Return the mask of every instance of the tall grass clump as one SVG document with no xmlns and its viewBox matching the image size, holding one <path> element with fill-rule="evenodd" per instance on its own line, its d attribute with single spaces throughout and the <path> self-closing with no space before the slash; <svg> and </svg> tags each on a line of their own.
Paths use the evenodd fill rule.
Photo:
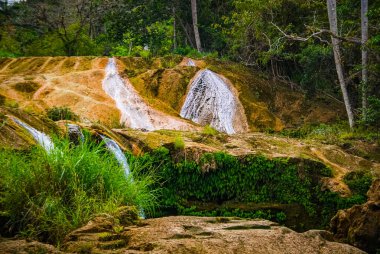
<svg viewBox="0 0 380 254">
<path fill-rule="evenodd" d="M 74 148 L 67 140 L 61 141 L 55 140 L 56 149 L 48 155 L 42 148 L 36 147 L 29 152 L 0 151 L 0 179 L 1 193 L 0 206 L 2 214 L 8 216 L 8 226 L 13 232 L 47 242 L 58 244 L 68 232 L 85 224 L 96 214 L 103 213 L 111 213 L 118 207 L 124 205 L 136 205 L 149 214 L 155 206 L 155 192 L 148 189 L 153 182 L 153 177 L 137 173 L 134 177 L 126 177 L 124 171 L 118 164 L 112 154 L 108 153 L 102 144 L 86 143 Z"/>
</svg>

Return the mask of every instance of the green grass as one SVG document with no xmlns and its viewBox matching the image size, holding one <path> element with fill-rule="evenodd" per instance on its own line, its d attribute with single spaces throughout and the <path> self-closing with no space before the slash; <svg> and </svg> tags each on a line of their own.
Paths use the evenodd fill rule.
<svg viewBox="0 0 380 254">
<path fill-rule="evenodd" d="M 153 175 L 146 175 L 136 169 L 132 178 L 126 178 L 123 170 L 118 164 L 113 155 L 107 152 L 102 144 L 86 143 L 75 148 L 66 140 L 55 140 L 56 149 L 50 155 L 37 146 L 29 152 L 18 152 L 6 150 L 0 150 L 0 177 L 1 195 L 0 204 L 1 214 L 7 217 L 9 229 L 14 233 L 57 244 L 61 242 L 67 233 L 85 224 L 95 215 L 101 213 L 112 213 L 117 207 L 125 205 L 134 205 L 143 209 L 148 215 L 153 213 L 156 202 L 156 192 L 148 189 L 153 182 Z"/>
<path fill-rule="evenodd" d="M 280 136 L 281 135 L 293 138 L 308 139 L 318 140 L 330 144 L 338 144 L 349 141 L 354 140 L 362 140 L 370 142 L 379 142 L 380 138 L 379 132 L 376 129 L 358 125 L 352 132 L 346 122 L 339 122 L 332 124 L 306 125 L 296 129 L 286 129 L 280 132 Z"/>
<path fill-rule="evenodd" d="M 54 121 L 65 120 L 72 120 L 74 121 L 79 119 L 79 117 L 73 112 L 72 112 L 70 108 L 66 107 L 53 107 L 46 110 L 47 117 Z"/>
</svg>

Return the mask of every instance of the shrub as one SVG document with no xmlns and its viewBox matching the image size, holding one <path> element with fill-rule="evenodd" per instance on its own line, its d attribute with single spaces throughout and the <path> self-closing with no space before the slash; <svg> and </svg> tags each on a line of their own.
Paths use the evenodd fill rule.
<svg viewBox="0 0 380 254">
<path fill-rule="evenodd" d="M 65 120 L 74 120 L 72 121 L 78 120 L 79 117 L 73 112 L 72 112 L 70 108 L 66 107 L 54 107 L 52 108 L 46 110 L 46 111 L 48 118 L 49 118 L 54 121 Z"/>
<path fill-rule="evenodd" d="M 345 183 L 349 186 L 350 190 L 355 194 L 363 196 L 363 199 L 366 195 L 366 194 L 372 183 L 372 177 L 370 173 L 362 171 L 353 171 L 345 175 L 343 179 Z"/>
<path fill-rule="evenodd" d="M 218 131 L 209 125 L 207 125 L 203 128 L 202 133 L 205 135 L 210 136 L 214 136 L 218 134 Z"/>
<path fill-rule="evenodd" d="M 0 105 L 4 105 L 5 103 L 5 96 L 4 96 L 0 94 Z"/>
<path fill-rule="evenodd" d="M 174 144 L 174 148 L 177 150 L 183 150 L 185 148 L 185 144 L 183 138 L 180 136 L 179 136 L 175 138 Z"/>
<path fill-rule="evenodd" d="M 103 145 L 88 143 L 75 147 L 70 146 L 69 141 L 55 141 L 56 149 L 48 155 L 41 147 L 33 148 L 30 153 L 25 153 L 4 150 L 0 150 L 0 159 L 1 213 L 7 215 L 9 228 L 24 235 L 54 243 L 59 243 L 68 232 L 87 223 L 92 216 L 99 213 L 110 213 L 120 206 L 125 205 L 137 205 L 150 215 L 156 203 L 154 192 L 147 190 L 154 179 L 150 176 L 144 175 L 140 172 L 134 172 L 134 181 L 131 177 L 126 178 L 123 170 L 112 155 L 106 151 Z"/>
<path fill-rule="evenodd" d="M 32 93 L 36 91 L 40 88 L 40 85 L 38 83 L 30 81 L 26 82 L 20 82 L 15 84 L 14 87 L 17 91 L 27 93 Z"/>
</svg>

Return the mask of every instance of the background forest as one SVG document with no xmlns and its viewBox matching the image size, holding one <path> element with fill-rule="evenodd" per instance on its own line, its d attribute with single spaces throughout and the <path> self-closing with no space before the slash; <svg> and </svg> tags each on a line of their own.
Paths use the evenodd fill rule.
<svg viewBox="0 0 380 254">
<path fill-rule="evenodd" d="M 236 61 L 261 71 L 269 78 L 289 85 L 294 89 L 302 89 L 311 97 L 317 92 L 323 92 L 345 102 L 348 114 L 355 115 L 358 123 L 378 127 L 380 123 L 379 79 L 380 71 L 380 1 L 369 1 L 368 8 L 363 17 L 361 2 L 354 0 L 341 0 L 337 2 L 336 17 L 336 28 L 332 27 L 328 4 L 336 1 L 316 0 L 312 1 L 298 0 L 189 0 L 185 1 L 173 0 L 74 0 L 27 0 L 10 4 L 5 1 L 0 1 L 0 57 L 77 55 L 110 56 L 140 56 L 146 58 L 171 54 L 187 55 L 193 57 L 210 57 Z M 338 79 L 337 68 L 333 50 L 334 40 L 338 47 L 342 78 Z M 368 39 L 362 37 L 364 18 L 368 18 Z M 348 98 L 341 98 L 345 88 Z M 368 56 L 363 60 L 363 53 Z"/>
</svg>

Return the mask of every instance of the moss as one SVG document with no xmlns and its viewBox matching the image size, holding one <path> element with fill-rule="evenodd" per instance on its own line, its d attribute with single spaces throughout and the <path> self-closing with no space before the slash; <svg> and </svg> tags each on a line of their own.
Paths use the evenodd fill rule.
<svg viewBox="0 0 380 254">
<path fill-rule="evenodd" d="M 47 62 L 49 58 L 45 57 L 34 57 L 36 58 L 32 58 L 29 64 L 29 69 L 25 72 L 29 74 L 34 74 L 39 71 L 40 71 L 41 67 Z"/>
<path fill-rule="evenodd" d="M 0 106 L 1 106 L 5 104 L 5 101 L 6 97 L 5 96 L 0 94 Z"/>
<path fill-rule="evenodd" d="M 20 92 L 27 93 L 33 93 L 37 91 L 41 86 L 41 85 L 35 82 L 31 81 L 26 81 L 28 82 L 20 82 L 13 85 L 14 89 Z"/>
<path fill-rule="evenodd" d="M 62 65 L 61 66 L 61 72 L 66 73 L 72 72 L 74 69 L 74 67 L 77 61 L 77 58 L 75 57 L 67 57 L 64 61 Z"/>
</svg>

